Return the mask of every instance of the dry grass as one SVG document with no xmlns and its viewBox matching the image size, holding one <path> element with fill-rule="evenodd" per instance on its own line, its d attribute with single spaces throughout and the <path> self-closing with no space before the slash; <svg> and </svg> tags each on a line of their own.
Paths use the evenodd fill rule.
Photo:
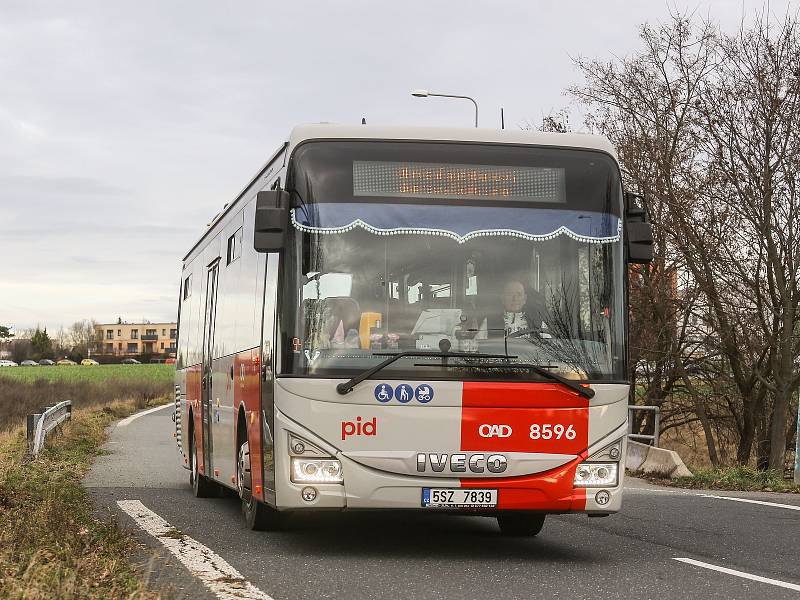
<svg viewBox="0 0 800 600">
<path fill-rule="evenodd" d="M 101 407 L 78 409 L 60 431 L 47 440 L 46 448 L 36 460 L 26 459 L 24 431 L 20 428 L 0 434 L 0 597 L 12 599 L 42 599 L 123 598 L 132 600 L 158 598 L 158 594 L 149 590 L 127 560 L 135 550 L 133 539 L 111 522 L 99 522 L 93 518 L 91 504 L 80 481 L 105 438 L 105 429 L 114 419 L 130 414 L 142 400 L 109 402 Z M 86 404 L 77 396 L 72 396 L 77 405 Z M 18 415 L 28 409 L 18 409 Z"/>
<path fill-rule="evenodd" d="M 646 477 L 660 484 L 683 488 L 721 490 L 778 492 L 789 493 L 800 493 L 800 485 L 796 484 L 782 473 L 775 471 L 758 471 L 750 467 L 734 466 L 736 467 L 726 467 L 698 469 L 692 469 L 693 476 L 675 479 L 665 479 L 657 477 Z"/>
<path fill-rule="evenodd" d="M 0 376 L 0 432 L 23 425 L 28 414 L 38 412 L 42 407 L 49 406 L 66 399 L 72 400 L 74 410 L 99 406 L 120 400 L 133 401 L 136 408 L 141 408 L 154 399 L 169 395 L 172 388 L 171 379 L 134 378 L 97 380 L 73 380 L 69 381 L 40 379 L 20 380 Z"/>
</svg>

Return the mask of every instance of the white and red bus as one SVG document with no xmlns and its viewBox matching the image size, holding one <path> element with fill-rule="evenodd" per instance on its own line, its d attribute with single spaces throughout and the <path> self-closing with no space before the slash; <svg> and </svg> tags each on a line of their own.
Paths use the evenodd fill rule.
<svg viewBox="0 0 800 600">
<path fill-rule="evenodd" d="M 298 127 L 238 197 L 217 216 L 183 260 L 175 393 L 178 443 L 196 496 L 217 494 L 223 486 L 239 492 L 248 526 L 260 529 L 278 528 L 292 511 L 371 509 L 439 510 L 496 517 L 503 534 L 536 535 L 548 513 L 579 512 L 601 517 L 621 509 L 628 396 L 626 263 L 652 259 L 652 237 L 643 212 L 624 194 L 614 150 L 605 137 L 503 130 L 311 125 Z"/>
</svg>

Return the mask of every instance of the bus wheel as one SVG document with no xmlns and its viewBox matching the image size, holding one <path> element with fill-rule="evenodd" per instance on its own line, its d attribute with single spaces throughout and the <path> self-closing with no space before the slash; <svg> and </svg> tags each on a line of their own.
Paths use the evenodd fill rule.
<svg viewBox="0 0 800 600">
<path fill-rule="evenodd" d="M 507 512 L 497 516 L 498 524 L 502 535 L 517 537 L 529 537 L 537 535 L 542 529 L 545 519 L 545 515 L 538 513 L 514 512 Z"/>
<path fill-rule="evenodd" d="M 243 442 L 239 448 L 237 467 L 237 487 L 242 504 L 242 511 L 248 528 L 253 530 L 264 531 L 278 530 L 282 527 L 285 516 L 274 509 L 256 499 L 252 494 L 251 466 L 249 448 L 249 442 Z"/>
<path fill-rule="evenodd" d="M 197 446 L 193 434 L 190 438 L 190 450 L 191 458 L 190 481 L 194 496 L 200 498 L 210 497 L 218 495 L 218 489 L 214 482 L 210 481 L 207 477 L 199 473 L 198 466 Z"/>
</svg>

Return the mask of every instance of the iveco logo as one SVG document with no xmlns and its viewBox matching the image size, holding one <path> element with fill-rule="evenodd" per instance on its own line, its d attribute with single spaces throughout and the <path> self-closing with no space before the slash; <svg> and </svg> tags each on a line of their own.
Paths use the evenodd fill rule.
<svg viewBox="0 0 800 600">
<path fill-rule="evenodd" d="M 478 429 L 479 435 L 484 438 L 498 437 L 499 438 L 509 438 L 512 434 L 512 428 L 508 425 L 500 424 L 502 425 L 490 424 L 482 424 Z"/>
<path fill-rule="evenodd" d="M 417 453 L 417 472 L 425 472 L 429 466 L 433 472 L 444 472 L 448 466 L 451 473 L 464 473 L 468 470 L 473 473 L 502 473 L 507 469 L 508 463 L 507 458 L 501 454 L 492 454 L 488 456 L 481 453 L 471 454 L 461 454 Z"/>
</svg>

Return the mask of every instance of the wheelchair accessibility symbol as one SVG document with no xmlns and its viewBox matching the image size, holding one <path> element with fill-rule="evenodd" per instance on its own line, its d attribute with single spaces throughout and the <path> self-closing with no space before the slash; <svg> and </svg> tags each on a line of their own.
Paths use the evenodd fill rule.
<svg viewBox="0 0 800 600">
<path fill-rule="evenodd" d="M 391 400 L 394 394 L 394 391 L 391 385 L 383 383 L 376 386 L 374 393 L 376 399 L 380 402 L 387 402 Z"/>
<path fill-rule="evenodd" d="M 415 396 L 418 402 L 422 403 L 426 403 L 430 402 L 433 398 L 434 394 L 433 390 L 430 386 L 426 384 L 418 385 L 415 391 Z"/>
</svg>

